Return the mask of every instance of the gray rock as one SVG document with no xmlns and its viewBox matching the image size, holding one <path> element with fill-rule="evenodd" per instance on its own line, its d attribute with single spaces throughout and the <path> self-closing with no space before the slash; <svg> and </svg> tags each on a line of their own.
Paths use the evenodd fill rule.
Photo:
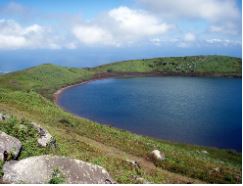
<svg viewBox="0 0 243 186">
<path fill-rule="evenodd" d="M 55 142 L 55 140 L 49 132 L 45 129 L 41 127 L 41 126 L 34 122 L 31 123 L 36 130 L 37 130 L 40 137 L 38 139 L 38 144 L 43 147 L 47 147 L 50 144 L 54 144 Z"/>
<path fill-rule="evenodd" d="M 1 131 L 0 132 L 0 160 L 2 160 L 2 161 L 6 159 L 6 156 L 10 155 L 14 156 L 12 158 L 16 160 L 20 152 L 22 147 L 21 143 L 18 139 L 7 134 Z"/>
<path fill-rule="evenodd" d="M 99 166 L 95 165 L 82 161 L 65 157 L 45 155 L 41 156 L 32 157 L 18 161 L 10 161 L 5 163 L 3 169 L 4 174 L 3 181 L 9 183 L 18 183 L 39 184 L 48 183 L 52 177 L 53 170 L 58 169 L 62 174 L 64 178 L 64 182 L 68 184 L 96 184 L 113 183 L 112 179 L 108 173 L 105 169 Z"/>
<path fill-rule="evenodd" d="M 205 150 L 200 151 L 204 154 L 208 154 L 209 153 Z"/>
<path fill-rule="evenodd" d="M 160 150 L 153 150 L 151 153 L 151 157 L 156 160 L 161 160 L 159 161 L 165 160 L 165 154 L 164 153 L 159 151 Z"/>
</svg>

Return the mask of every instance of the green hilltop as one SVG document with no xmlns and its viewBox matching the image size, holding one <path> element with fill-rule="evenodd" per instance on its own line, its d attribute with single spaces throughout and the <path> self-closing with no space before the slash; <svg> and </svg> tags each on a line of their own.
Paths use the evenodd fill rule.
<svg viewBox="0 0 243 186">
<path fill-rule="evenodd" d="M 209 75 L 215 76 L 219 75 L 224 76 L 241 76 L 241 59 L 232 57 L 222 56 L 192 56 L 188 57 L 174 57 L 156 58 L 150 59 L 134 60 L 116 63 L 109 64 L 100 66 L 94 69 L 98 72 L 106 72 L 104 71 L 113 72 L 158 72 L 170 74 L 175 74 L 177 73 L 183 75 Z"/>
<path fill-rule="evenodd" d="M 155 58 L 153 59 L 135 60 L 109 64 L 93 68 L 87 68 L 83 69 L 62 67 L 50 64 L 46 64 L 20 71 L 6 74 L 0 76 L 0 111 L 15 116 L 11 120 L 4 123 L 0 121 L 0 130 L 15 136 L 20 139 L 24 147 L 19 159 L 35 155 L 48 154 L 63 155 L 97 164 L 106 168 L 113 178 L 119 183 L 139 183 L 134 177 L 142 177 L 148 181 L 154 183 L 241 183 L 242 167 L 242 154 L 232 150 L 228 150 L 191 145 L 174 143 L 168 141 L 155 139 L 134 134 L 130 132 L 100 124 L 86 119 L 78 117 L 66 112 L 54 103 L 52 97 L 54 92 L 63 87 L 87 80 L 102 77 L 109 77 L 125 75 L 145 75 L 149 74 L 164 75 L 221 76 L 228 76 L 241 77 L 241 59 L 237 58 L 220 56 L 195 56 L 191 57 Z M 18 127 L 25 124 L 28 128 L 31 121 L 35 121 L 48 130 L 57 140 L 58 148 L 54 149 L 43 149 L 33 143 L 31 129 L 24 133 Z M 153 149 L 158 149 L 165 153 L 166 159 L 162 162 L 149 159 L 149 154 Z M 140 165 L 139 169 L 130 164 L 127 159 L 138 161 Z"/>
<path fill-rule="evenodd" d="M 73 68 L 67 68 L 55 65 L 49 64 L 46 64 L 31 68 L 21 71 L 11 73 L 1 76 L 0 77 L 0 86 L 2 87 L 9 88 L 13 90 L 29 90 L 27 91 L 33 90 L 40 93 L 45 96 L 52 94 L 53 92 L 59 88 L 64 85 L 68 85 L 69 83 L 73 83 L 90 78 L 92 73 L 88 71 L 83 69 Z"/>
</svg>

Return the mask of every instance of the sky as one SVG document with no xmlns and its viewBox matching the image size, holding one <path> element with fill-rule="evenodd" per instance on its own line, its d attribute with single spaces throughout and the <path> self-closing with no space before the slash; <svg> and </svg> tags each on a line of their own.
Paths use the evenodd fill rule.
<svg viewBox="0 0 243 186">
<path fill-rule="evenodd" d="M 53 63 L 66 66 L 85 67 L 90 67 L 110 62 L 131 59 L 170 56 L 205 55 L 224 55 L 241 57 L 242 53 L 242 8 L 241 0 L 103 0 L 74 0 L 70 1 L 66 0 L 43 0 L 39 1 L 23 0 L 7 1 L 9 0 L 0 0 L 0 72 L 7 72 L 25 68 L 44 63 Z"/>
</svg>

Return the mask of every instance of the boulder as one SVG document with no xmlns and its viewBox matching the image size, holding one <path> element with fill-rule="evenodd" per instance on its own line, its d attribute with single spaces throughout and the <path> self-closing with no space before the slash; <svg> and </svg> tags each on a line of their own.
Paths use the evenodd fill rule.
<svg viewBox="0 0 243 186">
<path fill-rule="evenodd" d="M 41 156 L 32 157 L 18 161 L 13 160 L 5 163 L 3 169 L 4 174 L 3 181 L 9 183 L 21 183 L 36 184 L 40 184 L 49 183 L 53 176 L 53 171 L 58 169 L 58 170 L 63 176 L 63 183 L 72 184 L 96 184 L 113 183 L 112 179 L 108 173 L 105 169 L 99 166 L 88 163 L 80 160 L 72 159 L 65 157 L 45 155 Z"/>
<path fill-rule="evenodd" d="M 47 147 L 48 145 L 53 144 L 55 145 L 55 140 L 49 132 L 45 129 L 41 127 L 41 126 L 34 122 L 31 123 L 34 128 L 38 131 L 39 136 L 38 140 L 38 144 L 43 147 Z"/>
<path fill-rule="evenodd" d="M 7 134 L 1 131 L 0 132 L 0 160 L 5 161 L 11 155 L 13 159 L 17 159 L 18 156 L 20 152 L 22 147 L 21 143 L 18 139 Z"/>
<path fill-rule="evenodd" d="M 153 150 L 151 153 L 151 158 L 153 158 L 155 160 L 160 160 L 160 161 L 165 159 L 165 157 L 164 153 L 159 151 L 160 150 Z"/>
</svg>

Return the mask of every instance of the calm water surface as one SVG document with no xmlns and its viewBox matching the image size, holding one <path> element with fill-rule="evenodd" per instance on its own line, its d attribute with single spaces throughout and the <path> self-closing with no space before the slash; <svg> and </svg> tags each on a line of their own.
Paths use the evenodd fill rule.
<svg viewBox="0 0 243 186">
<path fill-rule="evenodd" d="M 99 122 L 109 124 L 115 127 L 125 129 L 140 134 L 173 141 L 178 142 L 241 150 L 242 120 L 242 106 L 241 79 L 223 78 L 174 77 L 140 77 L 136 78 L 114 78 L 94 81 L 89 83 L 70 88 L 64 91 L 58 101 L 61 106 L 73 113 Z"/>
</svg>

